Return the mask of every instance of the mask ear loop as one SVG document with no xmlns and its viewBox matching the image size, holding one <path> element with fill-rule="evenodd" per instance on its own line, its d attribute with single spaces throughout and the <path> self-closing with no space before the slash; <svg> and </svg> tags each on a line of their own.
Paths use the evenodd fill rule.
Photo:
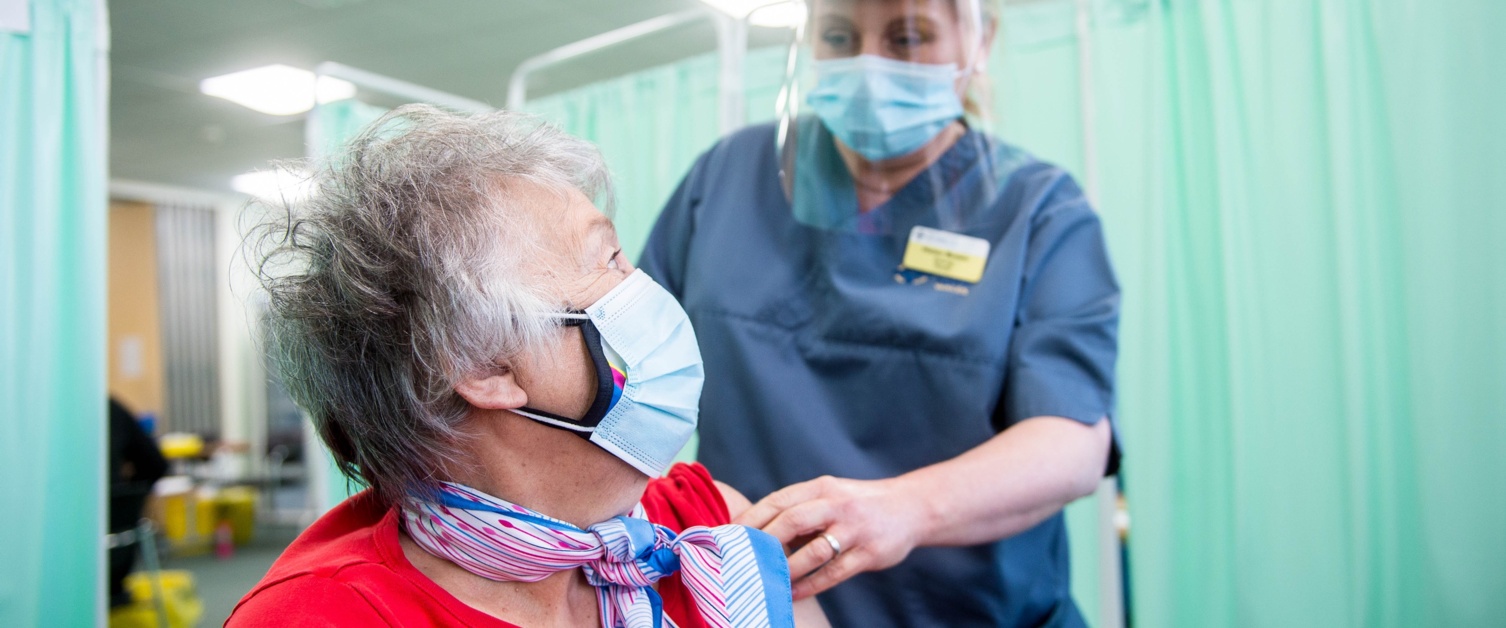
<svg viewBox="0 0 1506 628">
<path fill-rule="evenodd" d="M 597 381 L 596 389 L 592 404 L 581 419 L 577 420 L 541 410 L 525 407 L 512 411 L 550 426 L 573 432 L 585 439 L 590 439 L 595 429 L 610 409 L 613 390 L 613 381 L 609 364 L 605 356 L 600 333 L 588 316 L 582 312 L 568 312 L 557 315 L 560 326 L 581 328 L 582 335 L 592 362 Z"/>
<path fill-rule="evenodd" d="M 583 425 L 589 421 L 589 426 L 594 429 L 609 411 L 613 396 L 613 379 L 609 364 L 605 355 L 601 335 L 595 324 L 588 319 L 580 327 L 596 373 L 597 383 L 595 396 L 591 405 L 582 421 Z"/>
</svg>

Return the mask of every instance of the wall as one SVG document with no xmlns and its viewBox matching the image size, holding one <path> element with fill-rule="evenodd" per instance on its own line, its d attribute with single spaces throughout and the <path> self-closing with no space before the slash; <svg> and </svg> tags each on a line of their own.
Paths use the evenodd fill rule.
<svg viewBox="0 0 1506 628">
<path fill-rule="evenodd" d="M 108 238 L 108 391 L 139 416 L 151 412 L 160 419 L 163 407 L 164 386 L 160 331 L 154 206 L 146 203 L 117 201 L 110 204 Z"/>
</svg>

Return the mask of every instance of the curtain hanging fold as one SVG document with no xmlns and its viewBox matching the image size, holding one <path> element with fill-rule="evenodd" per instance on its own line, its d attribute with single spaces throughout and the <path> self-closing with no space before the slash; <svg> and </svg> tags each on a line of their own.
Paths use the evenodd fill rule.
<svg viewBox="0 0 1506 628">
<path fill-rule="evenodd" d="M 94 625 L 103 622 L 104 450 L 106 395 L 105 312 L 107 33 L 103 3 L 92 0 L 32 0 L 28 33 L 0 32 L 0 501 L 7 510 L 6 542 L 0 544 L 0 625 Z"/>
</svg>

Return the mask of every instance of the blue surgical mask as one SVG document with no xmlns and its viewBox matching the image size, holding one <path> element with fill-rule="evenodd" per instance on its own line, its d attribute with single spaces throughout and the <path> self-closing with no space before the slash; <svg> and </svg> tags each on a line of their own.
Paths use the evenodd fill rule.
<svg viewBox="0 0 1506 628">
<path fill-rule="evenodd" d="M 639 269 L 585 311 L 571 316 L 572 324 L 580 325 L 597 374 L 598 388 L 593 404 L 582 419 L 573 419 L 526 407 L 514 412 L 552 426 L 575 432 L 653 478 L 662 475 L 696 431 L 704 370 L 696 338 L 687 314 L 672 295 Z"/>
<path fill-rule="evenodd" d="M 860 56 L 817 61 L 815 65 L 818 82 L 807 101 L 829 130 L 845 144 L 870 161 L 878 161 L 906 155 L 921 148 L 949 124 L 963 115 L 962 104 L 954 88 L 959 72 L 954 64 L 931 65 L 900 61 L 872 55 Z"/>
</svg>

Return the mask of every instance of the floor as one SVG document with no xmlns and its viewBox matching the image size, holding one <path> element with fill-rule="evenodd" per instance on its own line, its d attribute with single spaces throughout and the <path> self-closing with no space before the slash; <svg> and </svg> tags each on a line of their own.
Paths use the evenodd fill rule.
<svg viewBox="0 0 1506 628">
<path fill-rule="evenodd" d="M 196 590 L 204 605 L 204 613 L 199 626 L 222 626 L 236 604 L 262 577 L 276 559 L 302 529 L 295 526 L 259 526 L 249 544 L 236 548 L 232 557 L 223 560 L 211 553 L 195 556 L 181 557 L 167 556 L 162 559 L 162 568 L 187 570 L 194 574 Z"/>
<path fill-rule="evenodd" d="M 222 626 L 238 602 L 266 573 L 273 563 L 312 519 L 300 506 L 305 503 L 305 488 L 295 483 L 262 493 L 257 525 L 249 543 L 236 547 L 230 558 L 220 559 L 212 551 L 191 555 L 181 555 L 168 551 L 160 558 L 162 569 L 190 571 L 193 575 L 195 590 L 203 605 L 203 614 L 197 626 L 204 627 Z M 142 566 L 138 559 L 137 570 Z"/>
</svg>

